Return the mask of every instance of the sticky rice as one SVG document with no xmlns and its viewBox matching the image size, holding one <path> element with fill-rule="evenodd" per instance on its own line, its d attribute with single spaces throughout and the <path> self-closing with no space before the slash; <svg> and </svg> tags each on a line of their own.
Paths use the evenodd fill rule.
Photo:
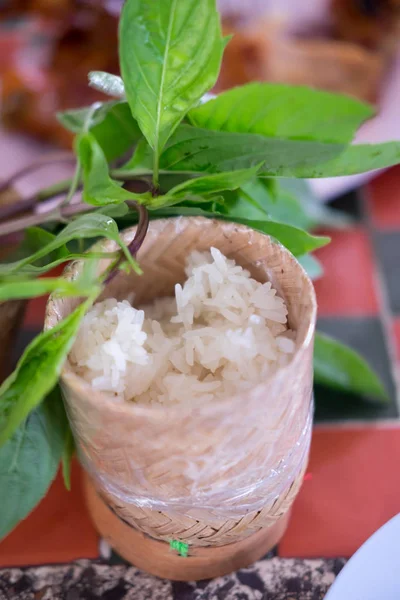
<svg viewBox="0 0 400 600">
<path fill-rule="evenodd" d="M 142 403 L 195 403 L 232 396 L 259 383 L 264 382 L 280 367 L 287 364 L 295 348 L 295 333 L 287 327 L 287 307 L 269 282 L 263 284 L 253 279 L 248 271 L 225 257 L 217 248 L 211 248 L 210 252 L 193 252 L 188 259 L 186 269 L 187 281 L 175 286 L 175 297 L 157 298 L 152 304 L 135 308 L 130 302 L 110 299 L 98 303 L 86 314 L 69 358 L 79 375 L 89 382 L 92 387 L 119 401 L 132 401 Z"/>
</svg>

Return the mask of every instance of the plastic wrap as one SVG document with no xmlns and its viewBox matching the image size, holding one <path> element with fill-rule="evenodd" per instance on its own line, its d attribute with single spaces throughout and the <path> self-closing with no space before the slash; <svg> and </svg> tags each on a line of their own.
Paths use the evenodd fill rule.
<svg viewBox="0 0 400 600">
<path fill-rule="evenodd" d="M 112 473 L 104 471 L 91 454 L 80 448 L 79 452 L 80 460 L 98 486 L 116 503 L 159 511 L 174 511 L 201 520 L 206 510 L 217 519 L 229 519 L 260 511 L 267 505 L 273 504 L 276 499 L 288 493 L 294 481 L 302 475 L 307 461 L 311 437 L 313 406 L 311 401 L 303 414 L 287 414 L 283 425 L 275 430 L 269 419 L 259 416 L 259 426 L 255 432 L 253 423 L 254 415 L 238 425 L 236 416 L 221 415 L 221 422 L 216 426 L 222 431 L 228 431 L 221 446 L 214 446 L 211 454 L 183 456 L 179 453 L 168 456 L 168 469 L 173 481 L 179 470 L 186 483 L 185 493 L 176 494 L 175 485 L 169 486 L 169 476 L 153 481 L 145 476 L 133 486 L 117 469 Z M 254 452 L 255 436 L 264 438 L 265 452 L 248 461 Z M 140 443 L 152 446 L 157 453 L 162 447 L 163 438 L 157 441 L 139 436 Z M 132 456 L 127 458 L 131 470 L 141 470 L 140 460 Z"/>
</svg>

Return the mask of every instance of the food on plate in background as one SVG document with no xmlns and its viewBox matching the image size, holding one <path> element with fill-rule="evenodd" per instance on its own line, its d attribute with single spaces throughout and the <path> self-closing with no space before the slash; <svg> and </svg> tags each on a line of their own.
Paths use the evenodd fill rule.
<svg viewBox="0 0 400 600">
<path fill-rule="evenodd" d="M 5 0 L 2 3 L 2 13 L 13 16 L 23 13 L 35 12 L 44 14 L 52 17 L 56 16 L 65 15 L 71 8 L 78 3 L 74 0 Z"/>
<path fill-rule="evenodd" d="M 255 80 L 284 83 L 295 85 L 308 85 L 329 91 L 346 93 L 368 101 L 376 101 L 379 87 L 385 71 L 385 61 L 381 55 L 353 44 L 331 40 L 296 38 L 287 34 L 283 26 L 265 19 L 238 30 L 229 25 L 224 28 L 226 33 L 235 33 L 225 52 L 223 66 L 217 87 L 218 90 L 223 90 Z"/>
<path fill-rule="evenodd" d="M 331 0 L 333 26 L 337 36 L 341 39 L 356 43 L 374 50 L 385 50 L 391 52 L 397 46 L 400 32 L 400 0 Z"/>
<path fill-rule="evenodd" d="M 6 32 L 10 30 L 7 19 L 1 24 L 1 17 L 11 18 L 25 15 L 26 19 L 14 29 L 21 39 L 18 51 L 14 51 L 15 58 L 0 69 L 1 119 L 7 128 L 26 132 L 42 140 L 49 140 L 63 146 L 71 146 L 72 136 L 62 128 L 55 118 L 55 113 L 68 107 L 78 107 L 102 99 L 102 95 L 87 86 L 87 73 L 91 70 L 103 70 L 109 72 L 118 72 L 117 18 L 106 10 L 100 3 L 93 5 L 78 1 L 57 3 L 51 0 L 33 1 L 20 2 L 0 16 L 0 36 L 2 36 L 2 26 Z"/>
<path fill-rule="evenodd" d="M 325 90 L 349 94 L 374 103 L 378 102 L 381 85 L 398 44 L 400 23 L 400 0 L 330 0 L 329 27 L 325 30 L 296 33 L 288 23 L 267 17 L 248 22 L 244 25 L 236 18 L 225 20 L 225 34 L 235 33 L 233 40 L 229 43 L 225 54 L 222 72 L 218 84 L 218 89 L 222 90 L 254 80 L 309 85 Z"/>
</svg>

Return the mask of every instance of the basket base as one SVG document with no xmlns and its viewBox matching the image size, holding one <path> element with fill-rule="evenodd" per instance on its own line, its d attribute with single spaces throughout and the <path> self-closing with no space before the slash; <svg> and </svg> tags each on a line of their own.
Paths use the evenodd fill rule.
<svg viewBox="0 0 400 600">
<path fill-rule="evenodd" d="M 180 581 L 192 581 L 222 576 L 247 566 L 260 559 L 278 543 L 286 529 L 289 518 L 288 512 L 271 527 L 260 531 L 238 542 L 218 547 L 190 547 L 189 556 L 184 558 L 171 550 L 168 543 L 156 540 L 137 530 L 118 518 L 99 496 L 86 473 L 85 476 L 85 491 L 86 501 L 94 524 L 98 532 L 114 549 L 123 558 L 137 567 L 157 577 Z"/>
</svg>

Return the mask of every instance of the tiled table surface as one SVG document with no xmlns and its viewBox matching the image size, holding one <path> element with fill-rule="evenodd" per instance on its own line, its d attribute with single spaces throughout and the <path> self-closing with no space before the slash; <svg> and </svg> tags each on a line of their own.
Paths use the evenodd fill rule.
<svg viewBox="0 0 400 600">
<path fill-rule="evenodd" d="M 319 306 L 319 329 L 332 334 L 360 350 L 382 376 L 390 393 L 391 403 L 382 407 L 322 388 L 316 388 L 316 418 L 308 476 L 295 503 L 289 528 L 274 557 L 267 557 L 250 568 L 220 579 L 195 584 L 171 583 L 154 578 L 123 564 L 113 555 L 106 557 L 107 550 L 97 537 L 84 507 L 78 465 L 74 467 L 71 493 L 65 491 L 60 477 L 55 481 L 49 494 L 31 516 L 0 544 L 0 599 L 52 599 L 65 598 L 69 600 L 104 598 L 111 600 L 129 599 L 204 600 L 321 600 L 348 557 L 380 526 L 400 511 L 400 483 L 397 475 L 400 458 L 399 398 L 400 366 L 400 168 L 395 168 L 375 179 L 367 188 L 347 195 L 333 203 L 336 207 L 351 212 L 355 218 L 354 225 L 345 231 L 329 232 L 333 239 L 331 245 L 317 252 L 327 272 L 316 284 Z M 44 308 L 44 301 L 35 301 L 30 305 L 19 342 L 21 347 L 37 331 Z"/>
</svg>

